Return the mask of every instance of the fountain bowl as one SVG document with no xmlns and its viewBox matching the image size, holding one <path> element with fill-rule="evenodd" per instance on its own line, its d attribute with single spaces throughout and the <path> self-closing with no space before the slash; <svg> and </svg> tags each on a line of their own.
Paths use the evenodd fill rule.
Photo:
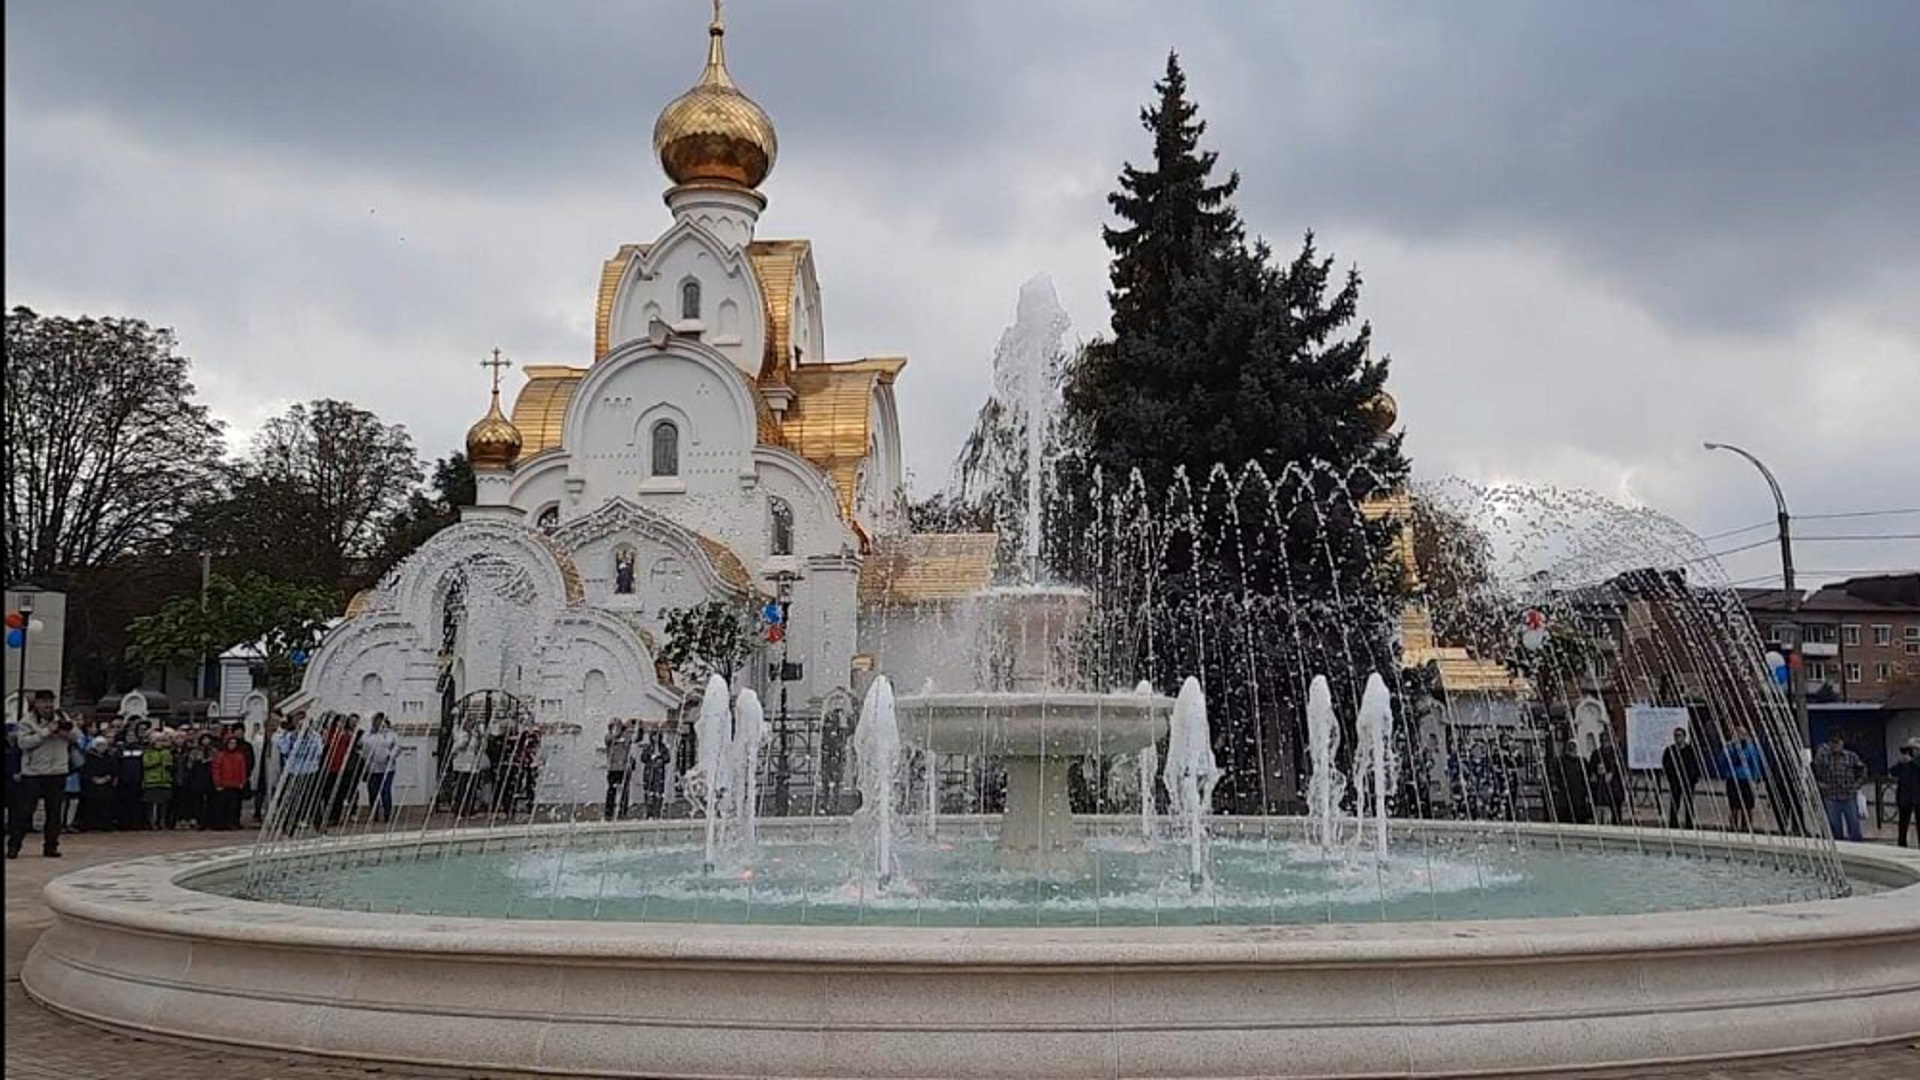
<svg viewBox="0 0 1920 1080">
<path fill-rule="evenodd" d="M 1132 692 L 1096 693 L 1074 692 L 973 692 L 906 695 L 896 699 L 902 740 L 912 748 L 940 753 L 1012 757 L 1108 757 L 1136 752 L 1165 736 L 1174 699 L 1165 696 Z"/>
<path fill-rule="evenodd" d="M 1628 916 L 1286 926 L 955 928 L 572 922 L 308 908 L 215 896 L 195 883 L 246 867 L 248 849 L 184 853 L 89 868 L 57 879 L 45 890 L 52 921 L 27 958 L 20 978 L 30 996 L 67 1016 L 135 1034 L 417 1067 L 592 1077 L 972 1078 L 1008 1074 L 1076 1080 L 1121 1076 L 1420 1077 L 1606 1067 L 1645 1069 L 1667 1063 L 1837 1048 L 1920 1036 L 1920 855 L 1892 847 L 1840 844 L 1838 857 L 1850 876 L 1884 889 L 1839 899 Z M 535 844 L 595 831 L 612 843 L 677 825 L 621 823 L 319 842 L 323 850 L 365 859 L 431 859 L 436 845 Z M 1435 825 L 1505 843 L 1532 834 L 1549 845 L 1573 836 L 1634 851 L 1646 837 L 1626 828 Z M 1693 858 L 1764 858 L 1796 849 L 1774 838 L 1674 832 Z M 767 830 L 819 828 L 820 822 L 789 818 Z M 314 854 L 298 844 L 279 858 Z"/>
</svg>

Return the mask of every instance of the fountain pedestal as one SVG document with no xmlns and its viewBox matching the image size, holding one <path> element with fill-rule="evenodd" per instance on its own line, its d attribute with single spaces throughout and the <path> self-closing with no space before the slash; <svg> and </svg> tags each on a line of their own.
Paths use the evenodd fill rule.
<svg viewBox="0 0 1920 1080">
<path fill-rule="evenodd" d="M 1068 770 L 1074 759 L 1132 754 L 1155 742 L 1166 732 L 1173 699 L 1148 693 L 977 692 L 960 694 L 928 694 L 900 697 L 897 706 L 902 743 L 923 751 L 1000 759 L 1007 772 L 1006 802 L 997 845 L 1002 866 L 1021 871 L 1072 871 L 1085 866 L 1090 858 L 1075 831 L 1069 799 Z"/>
</svg>

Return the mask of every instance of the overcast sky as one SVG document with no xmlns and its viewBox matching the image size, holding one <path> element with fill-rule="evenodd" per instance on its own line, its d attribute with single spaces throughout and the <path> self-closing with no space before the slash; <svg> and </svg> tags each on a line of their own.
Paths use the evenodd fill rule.
<svg viewBox="0 0 1920 1080">
<path fill-rule="evenodd" d="M 1105 197 L 1122 162 L 1150 152 L 1136 115 L 1170 48 L 1179 49 L 1221 163 L 1242 173 L 1241 212 L 1286 255 L 1306 229 L 1367 279 L 1363 307 L 1385 352 L 1418 474 L 1589 488 L 1664 511 L 1707 535 L 1770 519 L 1765 484 L 1743 461 L 1700 450 L 1703 438 L 1743 444 L 1768 460 L 1800 514 L 1920 508 L 1920 3 L 1369 3 L 738 0 L 728 6 L 731 71 L 774 118 L 782 145 L 759 235 L 814 240 L 833 357 L 905 353 L 913 359 L 899 386 L 908 462 L 923 488 L 940 481 L 988 383 L 987 360 L 1025 278 L 1049 272 L 1082 337 L 1105 328 Z M 453 450 L 486 403 L 481 356 L 497 344 L 520 363 L 587 363 L 599 263 L 622 242 L 651 240 L 669 221 L 649 137 L 657 110 L 698 75 L 709 6 L 701 0 L 228 0 L 7 0 L 5 61 L 5 300 L 47 312 L 132 314 L 176 329 L 203 396 L 240 437 L 293 400 L 341 396 L 408 426 L 428 458 Z M 1920 540 L 1804 542 L 1798 563 L 1816 572 L 1920 567 Z M 1805 534 L 1920 533 L 1920 514 L 1807 521 Z M 1760 576 L 1777 564 L 1764 547 L 1727 558 L 1732 579 Z M 1758 530 L 1715 542 L 1718 549 L 1766 538 Z"/>
</svg>

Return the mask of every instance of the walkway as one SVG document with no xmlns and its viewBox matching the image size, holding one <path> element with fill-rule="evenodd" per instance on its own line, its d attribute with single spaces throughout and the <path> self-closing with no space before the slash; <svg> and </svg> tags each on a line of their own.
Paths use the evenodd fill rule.
<svg viewBox="0 0 1920 1080">
<path fill-rule="evenodd" d="M 76 835 L 64 842 L 62 860 L 40 859 L 30 837 L 27 853 L 6 865 L 6 903 L 5 1076 L 11 1080 L 73 1080 L 80 1077 L 112 1077 L 116 1080 L 333 1080 L 376 1077 L 380 1080 L 433 1080 L 490 1075 L 457 1071 L 401 1070 L 386 1066 L 335 1063 L 298 1055 L 273 1055 L 145 1041 L 91 1028 L 49 1012 L 28 999 L 19 984 L 19 970 L 34 941 L 52 920 L 40 897 L 45 883 L 58 873 L 118 859 L 245 842 L 248 834 L 164 833 Z M 1562 1080 L 1835 1080 L 1913 1080 L 1920 1075 L 1920 1043 L 1745 1063 L 1563 1074 Z"/>
</svg>

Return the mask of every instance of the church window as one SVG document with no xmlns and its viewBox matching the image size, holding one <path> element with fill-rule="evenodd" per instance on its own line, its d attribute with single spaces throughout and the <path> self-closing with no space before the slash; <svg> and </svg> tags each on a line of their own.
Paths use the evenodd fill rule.
<svg viewBox="0 0 1920 1080">
<path fill-rule="evenodd" d="M 701 288 L 698 279 L 689 279 L 681 285 L 681 317 L 685 320 L 695 320 L 701 318 Z"/>
<path fill-rule="evenodd" d="M 770 532 L 770 554 L 777 556 L 793 555 L 794 529 L 794 520 L 792 508 L 784 499 L 776 496 L 770 498 L 769 503 L 771 527 Z"/>
<path fill-rule="evenodd" d="M 543 533 L 551 533 L 558 527 L 558 508 L 550 505 L 539 513 L 536 523 L 537 529 Z"/>
<path fill-rule="evenodd" d="M 679 475 L 678 449 L 679 445 L 679 433 L 677 425 L 672 420 L 661 420 L 651 428 L 651 475 L 658 477 L 674 477 Z"/>
</svg>

